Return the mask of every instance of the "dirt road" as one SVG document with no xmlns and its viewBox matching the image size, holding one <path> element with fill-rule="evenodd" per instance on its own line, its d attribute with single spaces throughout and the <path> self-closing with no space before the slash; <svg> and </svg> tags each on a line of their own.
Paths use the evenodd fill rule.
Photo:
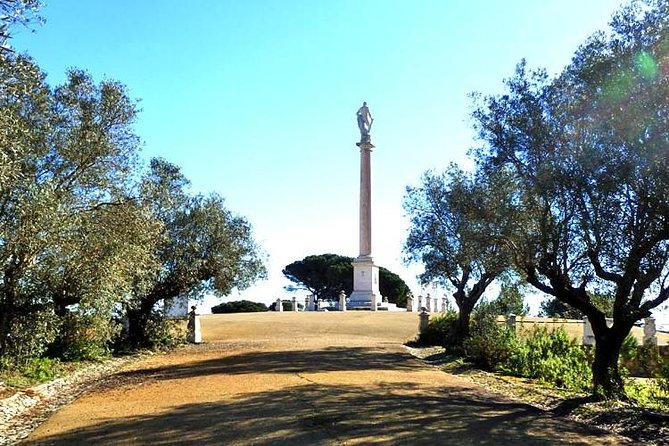
<svg viewBox="0 0 669 446">
<path fill-rule="evenodd" d="M 24 444 L 70 445 L 75 444 L 111 445 L 128 444 L 313 445 L 397 444 L 416 445 L 611 445 L 630 444 L 625 439 L 557 418 L 530 406 L 504 399 L 461 379 L 424 364 L 408 354 L 402 344 L 416 335 L 418 317 L 410 313 L 331 312 L 327 313 L 268 313 L 204 316 L 203 321 L 204 344 L 149 358 L 131 366 L 68 406 L 61 409 L 27 439 Z"/>
</svg>

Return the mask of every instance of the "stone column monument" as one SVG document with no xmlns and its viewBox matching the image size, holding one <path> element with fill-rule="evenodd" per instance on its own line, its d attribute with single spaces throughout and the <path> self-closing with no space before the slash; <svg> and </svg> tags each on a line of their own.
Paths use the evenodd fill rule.
<svg viewBox="0 0 669 446">
<path fill-rule="evenodd" d="M 356 143 L 360 150 L 360 192 L 359 215 L 359 256 L 353 261 L 354 273 L 354 289 L 350 296 L 348 304 L 348 309 L 369 309 L 376 310 L 375 306 L 381 301 L 379 287 L 379 268 L 374 264 L 372 256 L 372 231 L 371 208 L 371 153 L 374 146 L 371 142 L 370 132 L 373 119 L 365 101 L 356 114 L 361 136 L 360 142 Z"/>
</svg>

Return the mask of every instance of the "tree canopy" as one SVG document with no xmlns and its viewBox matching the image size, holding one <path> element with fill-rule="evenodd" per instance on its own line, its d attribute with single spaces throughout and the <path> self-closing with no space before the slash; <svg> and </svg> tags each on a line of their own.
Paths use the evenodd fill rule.
<svg viewBox="0 0 669 446">
<path fill-rule="evenodd" d="M 508 268 L 505 249 L 499 229 L 496 225 L 499 220 L 505 218 L 504 203 L 509 200 L 509 182 L 500 175 L 480 176 L 470 175 L 453 165 L 445 172 L 439 175 L 429 171 L 423 174 L 421 187 L 408 187 L 403 205 L 411 221 L 409 233 L 404 248 L 408 261 L 422 262 L 425 272 L 419 277 L 423 283 L 438 283 L 452 289 L 458 311 L 458 319 L 451 337 L 456 347 L 468 336 L 471 312 L 490 284 Z"/>
<path fill-rule="evenodd" d="M 262 254 L 251 235 L 251 226 L 244 218 L 234 215 L 224 207 L 223 199 L 215 194 L 190 196 L 185 189 L 189 182 L 181 173 L 178 167 L 164 160 L 154 158 L 150 164 L 150 170 L 144 178 L 141 187 L 144 206 L 163 229 L 154 246 L 153 254 L 159 265 L 155 272 L 146 276 L 138 282 L 127 305 L 130 327 L 129 337 L 133 345 L 142 345 L 146 343 L 146 326 L 152 315 L 157 302 L 183 296 L 195 296 L 207 293 L 222 296 L 229 294 L 235 288 L 244 289 L 266 274 Z"/>
<path fill-rule="evenodd" d="M 203 291 L 226 294 L 234 287 L 242 289 L 264 274 L 263 256 L 252 237 L 250 223 L 226 209 L 222 198 L 216 195 L 189 195 L 185 189 L 187 182 L 177 167 L 161 160 L 153 160 L 145 176 L 138 155 L 140 141 L 132 128 L 138 112 L 135 101 L 129 98 L 123 85 L 111 80 L 96 82 L 83 70 L 71 69 L 64 84 L 52 88 L 45 81 L 45 75 L 29 57 L 0 52 L 0 180 L 0 355 L 17 363 L 48 351 L 66 357 L 104 352 L 120 337 L 119 313 L 126 313 L 130 320 L 129 338 L 134 346 L 148 343 L 148 320 L 159 321 L 162 317 L 154 308 L 158 301 Z"/>
<path fill-rule="evenodd" d="M 245 300 L 241 300 L 239 301 L 225 302 L 212 307 L 211 310 L 213 314 L 241 313 L 246 312 L 265 312 L 269 310 L 266 304 Z"/>
<path fill-rule="evenodd" d="M 353 258 L 334 254 L 309 255 L 303 259 L 287 265 L 283 270 L 284 276 L 299 287 L 308 291 L 319 299 L 334 300 L 338 299 L 339 292 L 343 290 L 348 297 L 353 290 Z M 379 267 L 379 288 L 383 297 L 387 297 L 390 302 L 402 306 L 406 304 L 406 297 L 410 290 L 404 281 L 396 274 L 391 272 L 385 268 Z"/>
<path fill-rule="evenodd" d="M 494 300 L 484 302 L 485 307 L 484 311 L 492 314 L 501 315 L 506 315 L 513 314 L 519 316 L 526 316 L 529 312 L 529 306 L 525 304 L 524 293 L 526 285 L 508 274 L 500 279 L 500 290 L 497 296 Z"/>
<path fill-rule="evenodd" d="M 516 206 L 525 223 L 506 230 L 516 266 L 532 286 L 589 316 L 597 342 L 593 367 L 594 393 L 603 396 L 624 396 L 623 382 L 618 369 L 618 358 L 622 342 L 636 321 L 650 315 L 650 311 L 668 300 L 669 182 L 669 80 L 661 71 L 668 50 L 669 4 L 666 0 L 633 1 L 612 18 L 610 33 L 596 33 L 580 47 L 569 66 L 553 80 L 540 70 L 531 71 L 522 62 L 513 77 L 506 82 L 506 94 L 480 98 L 474 117 L 484 145 L 478 153 L 480 169 L 490 175 L 501 170 L 513 173 L 518 185 Z M 611 296 L 613 300 L 613 326 L 606 326 L 606 312 L 591 298 L 594 292 Z"/>
<path fill-rule="evenodd" d="M 16 357 L 36 356 L 57 336 L 57 316 L 64 316 L 71 307 L 106 307 L 101 317 L 108 318 L 110 311 L 109 293 L 126 289 L 133 266 L 121 260 L 145 257 L 147 252 L 126 236 L 131 232 L 151 231 L 150 224 L 137 214 L 139 210 L 127 200 L 124 192 L 129 187 L 128 174 L 134 167 L 138 141 L 131 129 L 136 113 L 135 103 L 128 98 L 122 85 L 108 80 L 97 85 L 84 71 L 70 70 L 66 83 L 54 89 L 45 84 L 43 74 L 31 60 L 23 56 L 4 56 L 0 69 L 0 118 L 7 126 L 2 133 L 2 157 L 0 161 L 0 288 L 0 353 Z M 119 223 L 133 221 L 137 224 L 128 228 Z M 33 325 L 36 318 L 41 324 Z"/>
<path fill-rule="evenodd" d="M 38 14 L 39 9 L 44 5 L 40 0 L 0 0 L 0 53 L 8 50 L 7 42 L 11 35 L 11 30 L 18 25 L 27 27 L 32 23 L 44 21 Z"/>
</svg>

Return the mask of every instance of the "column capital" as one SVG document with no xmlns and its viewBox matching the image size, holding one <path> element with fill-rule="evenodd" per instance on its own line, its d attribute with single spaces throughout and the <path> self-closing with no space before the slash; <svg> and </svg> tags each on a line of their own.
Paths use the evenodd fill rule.
<svg viewBox="0 0 669 446">
<path fill-rule="evenodd" d="M 370 150 L 376 147 L 370 142 L 359 142 L 355 144 L 362 150 L 368 150 L 372 151 Z"/>
</svg>

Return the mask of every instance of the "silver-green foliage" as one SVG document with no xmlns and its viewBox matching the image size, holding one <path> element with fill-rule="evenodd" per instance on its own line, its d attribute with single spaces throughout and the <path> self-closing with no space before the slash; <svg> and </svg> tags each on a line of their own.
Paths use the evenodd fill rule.
<svg viewBox="0 0 669 446">
<path fill-rule="evenodd" d="M 150 242 L 159 228 L 128 195 L 140 142 L 131 129 L 137 110 L 122 85 L 111 81 L 97 83 L 84 71 L 71 70 L 64 84 L 53 89 L 45 83 L 45 76 L 29 57 L 2 54 L 0 58 L 0 122 L 4 125 L 0 137 L 0 297 L 0 353 L 18 362 L 39 354 L 58 336 L 61 320 L 66 314 L 80 315 L 93 324 L 88 332 L 93 341 L 108 337 L 110 316 L 115 302 L 122 300 L 137 273 L 151 266 Z"/>
<path fill-rule="evenodd" d="M 550 78 L 546 72 L 529 70 L 524 62 L 519 65 L 515 75 L 507 81 L 505 94 L 487 97 L 480 102 L 474 116 L 483 144 L 477 160 L 486 172 L 512 171 L 518 182 L 519 214 L 526 224 L 516 225 L 509 240 L 514 252 L 514 262 L 529 283 L 541 291 L 578 310 L 590 319 L 597 342 L 593 367 L 594 394 L 607 398 L 624 397 L 623 381 L 617 365 L 619 348 L 636 321 L 645 317 L 669 299 L 669 101 L 669 77 L 663 74 L 669 52 L 669 0 L 634 0 L 613 15 L 609 31 L 593 34 L 576 52 L 571 62 L 558 77 Z M 593 292 L 612 297 L 614 324 L 606 324 L 606 310 L 592 298 Z"/>
<path fill-rule="evenodd" d="M 470 314 L 490 284 L 510 266 L 503 231 L 499 230 L 499 222 L 506 219 L 506 207 L 511 199 L 514 188 L 513 180 L 500 173 L 484 176 L 471 174 L 463 171 L 454 164 L 445 173 L 424 172 L 420 187 L 408 187 L 404 202 L 404 207 L 410 220 L 410 230 L 403 248 L 407 261 L 421 262 L 425 270 L 420 277 L 422 283 L 438 283 L 451 289 L 458 309 L 457 329 L 453 332 L 459 344 L 467 337 Z"/>
<path fill-rule="evenodd" d="M 234 214 L 224 206 L 224 200 L 216 194 L 202 195 L 190 195 L 187 189 L 189 183 L 178 167 L 164 160 L 153 159 L 141 185 L 142 202 L 154 220 L 160 223 L 162 229 L 153 248 L 153 256 L 159 266 L 152 273 L 144 275 L 141 281 L 137 281 L 125 305 L 130 324 L 127 341 L 134 346 L 150 346 L 154 344 L 147 330 L 149 325 L 156 323 L 156 304 L 164 300 L 184 296 L 196 297 L 206 293 L 222 296 L 229 294 L 234 288 L 243 289 L 265 274 L 264 260 L 262 252 L 252 237 L 251 225 L 246 219 Z"/>
</svg>

